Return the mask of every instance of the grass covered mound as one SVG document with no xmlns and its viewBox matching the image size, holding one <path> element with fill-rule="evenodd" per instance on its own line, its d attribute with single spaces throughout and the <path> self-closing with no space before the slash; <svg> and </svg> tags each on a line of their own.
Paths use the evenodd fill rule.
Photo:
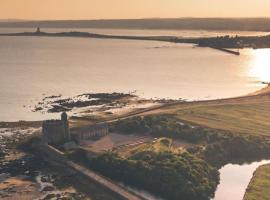
<svg viewBox="0 0 270 200">
<path fill-rule="evenodd" d="M 197 158 L 186 152 L 179 154 L 175 154 L 169 151 L 141 151 L 128 158 L 122 158 L 117 153 L 109 152 L 92 159 L 90 162 L 90 167 L 96 171 L 117 181 L 136 187 L 136 188 L 146 190 L 165 199 L 176 200 L 206 200 L 213 196 L 217 185 L 219 181 L 219 172 L 204 161 Z"/>
<path fill-rule="evenodd" d="M 258 168 L 254 174 L 254 175 L 248 187 L 245 195 L 244 200 L 269 200 L 270 194 L 270 164 L 266 165 L 265 165 Z"/>
</svg>

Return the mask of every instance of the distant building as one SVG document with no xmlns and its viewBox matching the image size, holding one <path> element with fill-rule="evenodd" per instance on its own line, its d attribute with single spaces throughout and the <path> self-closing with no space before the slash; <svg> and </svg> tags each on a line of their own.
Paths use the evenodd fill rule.
<svg viewBox="0 0 270 200">
<path fill-rule="evenodd" d="M 38 34 L 41 33 L 40 27 L 37 27 L 36 33 Z"/>
<path fill-rule="evenodd" d="M 108 135 L 109 131 L 108 125 L 105 123 L 99 123 L 97 124 L 96 124 L 84 127 L 77 130 L 75 136 L 77 140 L 87 140 L 99 137 L 102 137 Z"/>
<path fill-rule="evenodd" d="M 44 122 L 43 123 L 42 127 L 43 141 L 48 144 L 56 145 L 60 145 L 70 141 L 70 132 L 69 128 L 68 117 L 66 113 L 65 112 L 61 114 L 61 120 L 48 120 Z"/>
</svg>

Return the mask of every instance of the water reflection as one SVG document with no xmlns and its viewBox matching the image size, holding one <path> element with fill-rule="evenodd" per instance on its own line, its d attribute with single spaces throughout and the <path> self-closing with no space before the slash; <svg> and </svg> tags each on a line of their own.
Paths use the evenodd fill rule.
<svg viewBox="0 0 270 200">
<path fill-rule="evenodd" d="M 256 50 L 255 53 L 254 62 L 252 62 L 252 66 L 250 70 L 250 76 L 254 77 L 264 82 L 270 82 L 270 49 L 258 49 L 260 50 Z"/>
<path fill-rule="evenodd" d="M 260 57 L 260 50 L 258 50 L 258 58 L 255 60 L 255 51 L 251 49 L 242 50 L 240 56 L 236 56 L 208 48 L 195 48 L 191 45 L 173 44 L 151 41 L 106 40 L 75 38 L 50 38 L 44 37 L 40 38 L 22 37 L 0 37 L 0 45 L 0 111 L 0 121 L 29 120 L 38 120 L 52 118 L 51 115 L 31 112 L 33 106 L 45 96 L 62 94 L 67 97 L 89 92 L 128 92 L 136 90 L 138 95 L 147 98 L 167 98 L 197 100 L 224 98 L 239 96 L 251 93 L 265 86 L 257 83 L 262 81 L 255 69 L 252 76 L 249 70 L 255 66 L 260 66 Z M 268 73 L 260 73 L 263 75 Z"/>
<path fill-rule="evenodd" d="M 251 179 L 254 172 L 259 166 L 270 163 L 270 160 L 263 160 L 263 161 L 240 165 L 236 164 L 229 164 L 220 169 L 220 184 L 217 189 L 213 200 L 242 200 L 244 196 L 247 187 Z"/>
</svg>

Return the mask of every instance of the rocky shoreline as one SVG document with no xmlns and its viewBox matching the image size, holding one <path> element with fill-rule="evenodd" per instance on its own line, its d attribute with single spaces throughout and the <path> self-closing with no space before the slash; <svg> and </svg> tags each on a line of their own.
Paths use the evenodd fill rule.
<svg viewBox="0 0 270 200">
<path fill-rule="evenodd" d="M 86 189 L 83 185 L 84 179 L 72 171 L 68 170 L 62 170 L 62 167 L 46 161 L 39 155 L 33 152 L 22 150 L 20 147 L 22 141 L 33 136 L 35 134 L 39 134 L 40 130 L 39 128 L 27 127 L 15 127 L 11 128 L 0 128 L 0 199 L 6 200 L 15 199 L 29 200 L 27 199 L 46 200 L 52 199 L 61 200 L 71 200 L 76 199 L 80 200 L 97 199 L 102 199 L 102 197 L 106 197 L 106 199 L 113 200 L 117 199 L 109 192 L 101 188 L 94 183 Z M 76 181 L 73 177 L 76 176 Z"/>
<path fill-rule="evenodd" d="M 90 119 L 103 120 L 109 117 L 129 113 L 136 111 L 154 106 L 167 104 L 169 103 L 182 102 L 185 100 L 179 99 L 180 100 L 162 99 L 145 99 L 138 96 L 134 92 L 128 93 L 115 93 L 86 93 L 78 95 L 71 97 L 65 97 L 61 95 L 53 95 L 45 97 L 41 100 L 32 108 L 32 112 L 39 112 L 44 114 L 49 113 L 54 113 L 69 112 L 69 115 L 75 118 L 85 118 Z"/>
<path fill-rule="evenodd" d="M 84 94 L 83 94 L 72 97 L 65 98 L 60 95 L 56 95 L 45 97 L 39 102 L 38 103 L 33 110 L 33 112 L 39 112 L 37 111 L 52 113 L 58 113 L 62 112 L 71 111 L 76 108 L 82 108 L 92 106 L 96 106 L 105 105 L 109 107 L 113 107 L 122 102 L 124 106 L 124 100 L 128 101 L 129 100 L 136 97 L 136 96 L 132 94 L 116 93 L 86 93 Z"/>
</svg>

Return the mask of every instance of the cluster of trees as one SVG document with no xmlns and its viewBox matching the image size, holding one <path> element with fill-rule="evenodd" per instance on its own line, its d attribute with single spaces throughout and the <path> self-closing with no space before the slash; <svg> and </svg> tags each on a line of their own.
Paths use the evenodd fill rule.
<svg viewBox="0 0 270 200">
<path fill-rule="evenodd" d="M 142 134 L 148 133 L 156 137 L 167 137 L 183 139 L 187 141 L 195 143 L 202 141 L 214 141 L 221 137 L 218 133 L 201 127 L 197 127 L 182 123 L 176 118 L 172 115 L 154 115 L 150 116 L 140 117 L 142 116 L 130 118 L 116 122 L 112 127 L 116 131 L 129 134 L 134 133 L 144 133 Z"/>
<path fill-rule="evenodd" d="M 219 181 L 219 174 L 217 169 L 212 167 L 204 161 L 193 156 L 186 152 L 179 155 L 169 152 L 151 152 L 147 151 L 144 153 L 140 152 L 139 156 L 135 155 L 131 158 L 124 159 L 117 154 L 112 152 L 109 152 L 101 155 L 90 160 L 89 165 L 91 168 L 112 179 L 150 192 L 163 198 L 173 200 L 207 200 L 212 197 Z"/>
<path fill-rule="evenodd" d="M 110 128 L 126 134 L 137 133 L 148 133 L 156 137 L 167 137 L 183 139 L 193 142 L 205 142 L 189 147 L 186 152 L 178 153 L 161 148 L 160 152 L 149 148 L 143 148 L 135 152 L 129 158 L 124 158 L 113 152 L 108 152 L 89 159 L 81 152 L 75 157 L 94 170 L 112 179 L 140 189 L 148 191 L 165 199 L 176 200 L 207 200 L 214 195 L 219 179 L 219 174 L 217 169 L 228 163 L 238 163 L 257 160 L 256 159 L 267 158 L 270 154 L 270 141 L 262 137 L 258 136 L 238 134 L 226 132 L 219 132 L 212 130 L 188 125 L 181 122 L 174 115 L 152 115 L 154 116 L 135 117 L 115 122 Z M 166 147 L 170 147 L 171 139 L 163 138 L 159 140 L 160 144 Z"/>
<path fill-rule="evenodd" d="M 194 146 L 186 150 L 191 153 L 201 158 L 215 167 L 219 168 L 228 163 L 238 163 L 240 164 L 246 162 L 263 159 L 270 158 L 270 141 L 260 136 L 237 134 L 227 133 L 227 135 L 215 142 L 208 144 L 204 147 Z"/>
</svg>

